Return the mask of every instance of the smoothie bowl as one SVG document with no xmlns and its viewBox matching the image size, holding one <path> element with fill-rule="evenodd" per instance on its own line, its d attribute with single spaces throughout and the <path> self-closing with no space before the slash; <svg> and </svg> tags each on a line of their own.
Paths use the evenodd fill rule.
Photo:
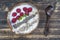
<svg viewBox="0 0 60 40">
<path fill-rule="evenodd" d="M 39 21 L 39 14 L 38 10 L 33 4 L 27 3 L 22 3 L 18 4 L 15 6 L 8 12 L 7 17 L 7 21 L 9 25 L 9 26 L 13 32 L 15 32 L 17 34 L 28 34 L 32 32 L 33 30 L 37 28 Z"/>
</svg>

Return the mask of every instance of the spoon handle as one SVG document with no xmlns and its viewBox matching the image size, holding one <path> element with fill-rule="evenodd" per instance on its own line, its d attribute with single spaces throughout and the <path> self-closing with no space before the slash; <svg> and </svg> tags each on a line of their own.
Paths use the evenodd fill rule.
<svg viewBox="0 0 60 40">
<path fill-rule="evenodd" d="M 49 22 L 50 16 L 47 16 L 46 18 L 46 22 L 44 31 L 44 35 L 47 36 L 49 32 Z"/>
</svg>

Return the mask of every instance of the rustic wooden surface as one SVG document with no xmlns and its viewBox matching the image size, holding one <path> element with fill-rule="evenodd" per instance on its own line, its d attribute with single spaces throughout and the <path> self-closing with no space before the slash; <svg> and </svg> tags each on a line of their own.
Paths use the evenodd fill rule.
<svg viewBox="0 0 60 40">
<path fill-rule="evenodd" d="M 60 40 L 60 2 L 56 0 L 4 0 L 0 0 L 0 40 Z M 18 2 L 30 2 L 37 6 L 38 10 L 39 8 L 40 16 L 40 21 L 38 27 L 31 33 L 27 35 L 17 35 L 12 32 L 11 31 L 9 27 L 8 26 L 6 19 L 7 11 L 6 13 L 5 8 L 9 8 L 13 6 L 13 5 L 17 3 Z M 45 37 L 43 33 L 45 24 L 46 16 L 44 10 L 49 4 L 54 5 L 56 6 L 54 11 L 50 19 L 50 23 L 49 24 L 50 28 L 50 32 L 48 36 L 46 38 L 46 35 Z M 54 4 L 55 1 L 56 1 L 58 3 Z"/>
</svg>

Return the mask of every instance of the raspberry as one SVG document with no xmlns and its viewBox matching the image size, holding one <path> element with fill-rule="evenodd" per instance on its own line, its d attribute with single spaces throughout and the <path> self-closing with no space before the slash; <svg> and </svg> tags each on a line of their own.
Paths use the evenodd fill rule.
<svg viewBox="0 0 60 40">
<path fill-rule="evenodd" d="M 27 9 L 27 7 L 24 7 L 23 10 L 26 11 Z"/>
<path fill-rule="evenodd" d="M 24 13 L 27 15 L 29 15 L 29 12 L 27 11 Z"/>
<path fill-rule="evenodd" d="M 16 22 L 16 18 L 13 18 L 12 21 L 14 24 Z"/>
<path fill-rule="evenodd" d="M 20 16 L 23 16 L 24 15 L 22 11 L 20 14 Z"/>
<path fill-rule="evenodd" d="M 21 9 L 19 8 L 15 10 L 17 11 L 15 12 L 20 13 L 21 11 Z"/>
<path fill-rule="evenodd" d="M 20 17 L 21 16 L 17 16 L 16 19 L 19 19 Z"/>
<path fill-rule="evenodd" d="M 32 10 L 31 6 L 29 9 L 28 7 L 28 11 L 31 12 Z"/>
<path fill-rule="evenodd" d="M 16 12 L 13 12 L 12 16 L 14 17 L 18 14 Z"/>
</svg>

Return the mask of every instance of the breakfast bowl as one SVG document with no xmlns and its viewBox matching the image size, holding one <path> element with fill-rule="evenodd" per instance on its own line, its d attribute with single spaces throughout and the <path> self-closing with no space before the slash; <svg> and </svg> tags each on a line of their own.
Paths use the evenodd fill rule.
<svg viewBox="0 0 60 40">
<path fill-rule="evenodd" d="M 39 12 L 37 8 L 37 7 L 30 3 L 19 3 L 15 5 L 11 8 L 10 9 L 10 10 L 7 15 L 7 21 L 9 26 L 12 31 L 13 32 L 17 34 L 28 34 L 32 32 L 32 31 L 36 29 L 39 23 Z"/>
</svg>

